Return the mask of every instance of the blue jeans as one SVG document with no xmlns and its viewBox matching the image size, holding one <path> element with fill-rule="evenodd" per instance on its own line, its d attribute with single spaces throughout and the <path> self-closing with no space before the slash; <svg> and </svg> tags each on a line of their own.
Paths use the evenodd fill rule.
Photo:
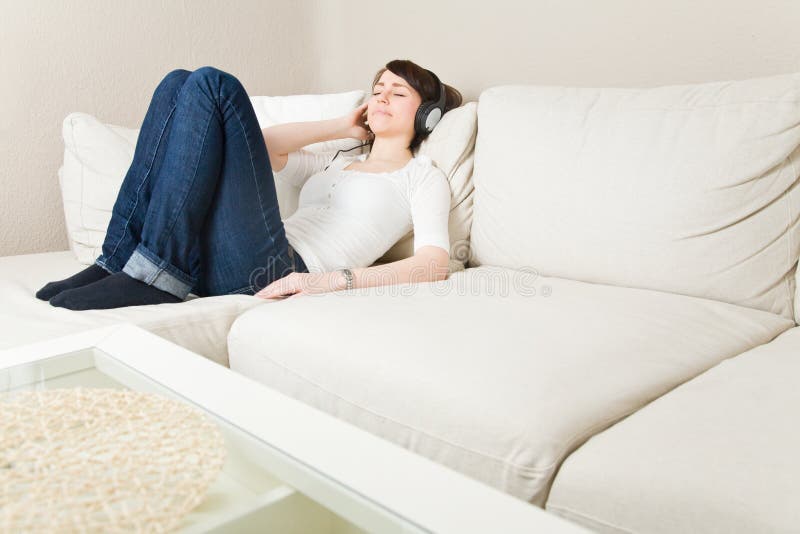
<svg viewBox="0 0 800 534">
<path fill-rule="evenodd" d="M 279 211 L 273 175 L 264 139 L 249 97 L 237 78 L 216 68 L 206 66 L 191 72 L 179 69 L 168 73 L 155 90 L 139 134 L 132 163 L 125 177 L 114 206 L 101 254 L 94 262 L 111 273 L 122 272 L 183 299 L 191 292 L 200 297 L 231 294 L 253 294 L 272 282 L 294 271 L 309 272 L 302 259 L 288 244 Z"/>
</svg>

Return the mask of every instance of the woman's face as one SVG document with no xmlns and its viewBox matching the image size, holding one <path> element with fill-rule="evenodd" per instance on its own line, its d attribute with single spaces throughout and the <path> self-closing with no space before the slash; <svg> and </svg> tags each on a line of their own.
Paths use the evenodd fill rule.
<svg viewBox="0 0 800 534">
<path fill-rule="evenodd" d="M 386 69 L 373 88 L 372 95 L 368 103 L 367 118 L 370 128 L 376 135 L 405 135 L 412 139 L 414 134 L 414 117 L 421 103 L 421 95 L 414 89 L 401 77 Z"/>
</svg>

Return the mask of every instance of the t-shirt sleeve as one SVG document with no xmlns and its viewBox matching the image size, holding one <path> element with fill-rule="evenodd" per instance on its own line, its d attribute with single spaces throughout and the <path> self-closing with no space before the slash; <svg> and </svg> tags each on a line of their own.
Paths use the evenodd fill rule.
<svg viewBox="0 0 800 534">
<path fill-rule="evenodd" d="M 436 167 L 431 167 L 422 177 L 412 192 L 410 204 L 414 236 L 414 254 L 422 246 L 432 245 L 442 248 L 449 253 L 450 249 L 449 232 L 448 228 L 451 199 L 450 186 L 444 173 Z"/>
<path fill-rule="evenodd" d="M 289 152 L 287 156 L 287 164 L 279 171 L 272 170 L 274 178 L 291 184 L 297 187 L 302 187 L 309 177 L 324 169 L 324 168 L 330 161 L 330 156 L 326 153 L 317 153 L 302 148 L 296 151 Z"/>
</svg>

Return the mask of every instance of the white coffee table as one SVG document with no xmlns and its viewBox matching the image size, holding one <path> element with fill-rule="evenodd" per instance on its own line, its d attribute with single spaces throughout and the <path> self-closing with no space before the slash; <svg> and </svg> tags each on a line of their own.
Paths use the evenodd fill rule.
<svg viewBox="0 0 800 534">
<path fill-rule="evenodd" d="M 262 532 L 344 534 L 363 532 L 397 533 L 438 532 L 466 533 L 471 532 L 586 532 L 582 528 L 478 482 L 271 389 L 131 324 L 119 324 L 0 352 L 0 392 L 71 387 L 111 387 L 158 393 L 195 405 L 209 414 L 222 430 L 228 451 L 222 474 L 208 491 L 207 499 L 184 519 L 180 532 Z"/>
</svg>

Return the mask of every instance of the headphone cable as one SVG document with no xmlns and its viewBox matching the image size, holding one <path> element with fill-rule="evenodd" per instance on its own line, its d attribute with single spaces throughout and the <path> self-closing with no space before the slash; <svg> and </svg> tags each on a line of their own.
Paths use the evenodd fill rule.
<svg viewBox="0 0 800 534">
<path fill-rule="evenodd" d="M 340 152 L 348 151 L 368 145 L 371 141 L 366 141 L 366 142 L 348 149 L 342 149 L 338 150 L 334 156 L 331 160 L 331 162 L 322 170 L 327 170 L 328 168 L 333 162 Z"/>
</svg>

